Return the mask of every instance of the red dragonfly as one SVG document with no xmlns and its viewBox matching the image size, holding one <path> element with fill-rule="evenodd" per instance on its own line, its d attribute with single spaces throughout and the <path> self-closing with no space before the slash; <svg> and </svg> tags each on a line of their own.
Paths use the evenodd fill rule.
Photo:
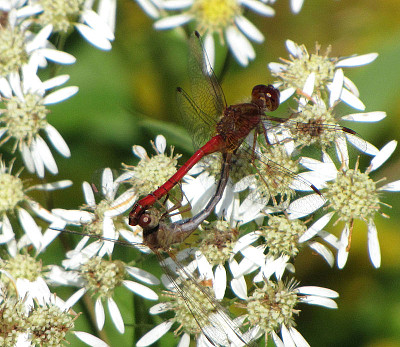
<svg viewBox="0 0 400 347">
<path fill-rule="evenodd" d="M 354 131 L 348 128 L 332 124 L 323 124 L 317 120 L 311 120 L 305 124 L 290 119 L 268 116 L 265 112 L 277 110 L 279 103 L 280 92 L 271 85 L 258 85 L 253 88 L 250 103 L 244 103 L 227 106 L 223 92 L 207 60 L 206 54 L 202 46 L 199 34 L 195 32 L 190 41 L 189 69 L 193 99 L 179 87 L 177 97 L 188 128 L 191 131 L 195 146 L 199 148 L 189 160 L 166 182 L 156 190 L 140 200 L 134 205 L 129 215 L 129 225 L 142 225 L 141 217 L 149 207 L 164 196 L 186 175 L 189 170 L 205 156 L 221 151 L 226 161 L 229 153 L 229 159 L 241 148 L 245 148 L 249 161 L 258 160 L 263 166 L 267 176 L 289 177 L 295 181 L 295 185 L 305 187 L 314 191 L 321 201 L 316 202 L 320 207 L 324 202 L 322 195 L 316 187 L 312 184 L 257 152 L 255 148 L 258 134 L 264 134 L 266 145 L 281 144 L 288 139 L 270 141 L 275 137 L 273 130 L 283 126 L 285 131 L 298 136 L 317 137 L 325 131 L 343 139 L 343 134 L 350 136 L 357 135 Z M 251 132 L 255 132 L 252 147 L 243 142 Z M 357 138 L 358 148 L 366 147 L 362 139 Z M 274 124 L 278 124 L 267 128 L 264 121 Z M 275 185 L 279 186 L 281 180 L 277 179 Z M 266 181 L 261 177 L 267 186 Z"/>
<path fill-rule="evenodd" d="M 192 69 L 191 77 L 193 83 L 196 87 L 196 93 L 193 100 L 180 88 L 178 88 L 178 98 L 182 108 L 191 118 L 189 126 L 193 131 L 196 138 L 209 138 L 208 142 L 199 149 L 195 153 L 169 180 L 156 190 L 136 203 L 129 215 L 129 224 L 133 226 L 138 224 L 141 216 L 147 208 L 167 194 L 187 173 L 191 168 L 205 156 L 217 152 L 225 154 L 231 154 L 235 152 L 252 130 L 262 132 L 262 119 L 266 111 L 275 111 L 279 105 L 279 91 L 271 85 L 258 85 L 253 88 L 251 102 L 227 106 L 222 90 L 213 73 L 207 73 L 208 65 L 204 64 L 203 53 L 199 35 L 196 31 L 191 40 L 191 53 L 189 65 Z M 205 124 L 193 130 L 196 117 L 200 118 Z M 210 139 L 210 130 L 216 134 Z"/>
</svg>

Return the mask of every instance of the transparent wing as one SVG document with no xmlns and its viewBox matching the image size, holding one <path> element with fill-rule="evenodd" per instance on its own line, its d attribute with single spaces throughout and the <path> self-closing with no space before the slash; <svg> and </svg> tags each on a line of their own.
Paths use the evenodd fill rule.
<svg viewBox="0 0 400 347">
<path fill-rule="evenodd" d="M 216 123 L 209 115 L 204 112 L 200 108 L 188 94 L 182 89 L 178 87 L 177 92 L 177 102 L 178 106 L 183 118 L 183 123 L 185 127 L 189 132 L 192 138 L 193 143 L 195 150 L 201 147 L 213 136 L 215 131 Z"/>
<path fill-rule="evenodd" d="M 191 86 L 192 98 L 179 87 L 177 91 L 177 101 L 183 117 L 185 127 L 187 127 L 192 136 L 194 147 L 198 148 L 205 144 L 214 134 L 217 122 L 219 121 L 226 106 L 225 98 L 221 87 L 217 80 L 208 60 L 208 58 L 201 41 L 200 35 L 196 32 L 192 34 L 189 43 L 189 52 L 188 69 Z"/>
</svg>

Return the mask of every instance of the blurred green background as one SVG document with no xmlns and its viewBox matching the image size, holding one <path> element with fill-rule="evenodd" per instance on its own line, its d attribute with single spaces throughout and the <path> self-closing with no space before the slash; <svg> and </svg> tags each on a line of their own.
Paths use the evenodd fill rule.
<svg viewBox="0 0 400 347">
<path fill-rule="evenodd" d="M 54 193 L 54 207 L 74 208 L 83 203 L 81 181 L 96 181 L 104 167 L 120 170 L 122 162 L 129 164 L 137 162 L 131 151 L 131 145 L 140 144 L 153 154 L 149 143 L 158 133 L 167 137 L 167 144 L 176 146 L 176 152 L 184 154 L 181 163 L 192 153 L 191 139 L 182 127 L 177 127 L 179 116 L 175 101 L 175 87 L 189 85 L 186 71 L 187 47 L 179 31 L 155 31 L 152 26 L 153 22 L 134 1 L 118 1 L 116 27 L 116 39 L 110 52 L 103 52 L 90 46 L 77 33 L 67 40 L 65 49 L 78 59 L 74 65 L 61 67 L 57 72 L 71 75 L 69 85 L 79 85 L 80 92 L 69 100 L 53 107 L 49 120 L 62 134 L 71 148 L 72 156 L 69 160 L 55 154 L 60 171 L 55 179 L 72 179 L 75 183 L 71 189 Z M 280 0 L 273 6 L 277 14 L 272 18 L 264 18 L 248 10 L 247 17 L 265 34 L 265 43 L 253 46 L 257 53 L 256 59 L 245 69 L 232 60 L 222 83 L 229 104 L 240 102 L 248 97 L 253 85 L 273 82 L 266 64 L 288 55 L 284 44 L 286 38 L 305 45 L 312 54 L 317 40 L 322 46 L 322 53 L 330 43 L 332 50 L 331 57 L 378 52 L 379 58 L 370 65 L 345 70 L 345 74 L 357 84 L 367 111 L 387 111 L 387 118 L 378 124 L 348 125 L 379 148 L 392 139 L 399 139 L 400 127 L 400 4 L 399 0 L 361 0 L 345 1 L 323 0 L 306 0 L 302 10 L 297 16 L 290 13 L 289 0 Z M 381 199 L 394 207 L 382 206 L 382 210 L 390 215 L 391 219 L 376 218 L 382 254 L 382 267 L 378 270 L 373 268 L 368 257 L 366 227 L 363 223 L 358 223 L 348 261 L 344 270 L 331 269 L 317 256 L 307 250 L 296 261 L 297 277 L 303 285 L 317 285 L 334 289 L 340 293 L 339 310 L 331 310 L 303 305 L 299 307 L 302 311 L 297 319 L 298 329 L 312 346 L 353 346 L 386 347 L 400 346 L 400 194 L 384 194 Z M 382 168 L 371 176 L 376 180 L 386 176 L 388 182 L 400 179 L 399 149 Z M 117 343 L 132 344 L 132 328 L 127 326 L 125 335 L 117 334 L 107 316 L 106 330 L 114 347 Z M 120 307 L 137 299 L 122 289 L 118 300 Z M 217 50 L 217 60 L 222 62 L 226 53 L 225 47 Z M 75 339 L 71 345 L 78 345 Z M 172 346 L 177 341 L 171 339 Z"/>
</svg>

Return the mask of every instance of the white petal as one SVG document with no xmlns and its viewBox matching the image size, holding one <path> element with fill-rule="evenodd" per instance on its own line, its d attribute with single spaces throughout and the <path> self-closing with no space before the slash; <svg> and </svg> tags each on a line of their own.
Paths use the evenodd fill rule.
<svg viewBox="0 0 400 347">
<path fill-rule="evenodd" d="M 334 214 L 334 212 L 329 212 L 320 218 L 309 228 L 308 229 L 299 239 L 300 243 L 304 242 L 308 240 L 314 236 L 328 224 Z"/>
<path fill-rule="evenodd" d="M 290 327 L 289 330 L 292 338 L 295 343 L 296 347 L 310 347 L 310 346 L 303 336 L 293 327 Z"/>
<path fill-rule="evenodd" d="M 12 90 L 8 82 L 4 77 L 0 77 L 0 92 L 3 96 L 7 98 L 11 98 L 12 96 Z"/>
<path fill-rule="evenodd" d="M 292 55 L 295 57 L 301 57 L 303 56 L 303 52 L 301 48 L 294 42 L 291 40 L 286 40 L 285 44 L 287 49 L 291 55 Z"/>
<path fill-rule="evenodd" d="M 183 25 L 187 23 L 193 19 L 193 15 L 185 13 L 173 16 L 165 17 L 159 20 L 154 23 L 154 28 L 158 30 L 162 30 L 174 28 Z"/>
<path fill-rule="evenodd" d="M 285 347 L 296 347 L 296 346 L 293 340 L 289 331 L 285 325 L 283 324 L 281 328 L 281 333 L 283 342 Z"/>
<path fill-rule="evenodd" d="M 215 293 L 215 297 L 217 300 L 221 300 L 224 298 L 226 287 L 227 280 L 225 268 L 220 264 L 216 267 L 215 271 L 213 284 L 213 288 Z"/>
<path fill-rule="evenodd" d="M 40 229 L 30 214 L 25 210 L 21 208 L 18 209 L 18 214 L 19 220 L 26 234 L 36 249 L 40 249 L 42 240 L 42 234 Z"/>
<path fill-rule="evenodd" d="M 368 225 L 368 245 L 369 255 L 372 263 L 375 268 L 379 268 L 381 264 L 381 255 L 378 237 L 377 230 L 377 229 L 373 221 L 369 221 L 371 222 Z"/>
<path fill-rule="evenodd" d="M 68 309 L 69 308 L 73 307 L 80 298 L 86 293 L 86 289 L 85 288 L 81 288 L 76 292 L 69 298 L 68 299 L 65 303 L 64 307 Z"/>
<path fill-rule="evenodd" d="M 240 269 L 236 260 L 233 260 L 229 263 L 230 269 L 234 278 L 231 281 L 231 288 L 235 295 L 243 300 L 245 300 L 248 298 L 247 293 L 247 287 L 246 282 L 244 276 L 237 276 L 237 275 L 240 271 Z"/>
<path fill-rule="evenodd" d="M 99 37 L 101 36 L 111 41 L 114 40 L 114 35 L 107 24 L 106 23 L 96 12 L 88 9 L 84 11 L 82 15 L 82 19 L 93 29 L 97 32 Z"/>
<path fill-rule="evenodd" d="M 137 347 L 141 347 L 148 346 L 152 344 L 156 341 L 160 339 L 163 335 L 169 331 L 173 324 L 173 322 L 171 321 L 167 321 L 160 324 L 151 330 L 143 336 L 140 339 L 136 344 Z"/>
<path fill-rule="evenodd" d="M 215 65 L 215 46 L 214 39 L 212 33 L 207 33 L 205 37 L 204 38 L 204 49 L 208 59 L 209 67 L 208 65 L 207 67 L 209 75 L 211 71 L 210 68 L 211 67 L 212 69 Z"/>
<path fill-rule="evenodd" d="M 110 208 L 106 211 L 104 212 L 104 216 L 111 217 L 115 217 L 123 213 L 132 207 L 137 198 L 136 194 L 135 189 L 130 189 L 122 194 L 116 199 L 111 203 Z"/>
<path fill-rule="evenodd" d="M 286 89 L 282 91 L 281 90 L 280 97 L 280 103 L 282 103 L 290 98 L 296 91 L 297 90 L 293 87 L 291 87 Z"/>
<path fill-rule="evenodd" d="M 290 3 L 291 11 L 295 14 L 299 13 L 303 5 L 304 0 L 291 0 Z"/>
<path fill-rule="evenodd" d="M 37 149 L 40 153 L 43 163 L 49 171 L 53 174 L 57 174 L 58 170 L 57 165 L 51 152 L 45 141 L 38 135 L 37 135 L 35 143 L 36 143 Z"/>
<path fill-rule="evenodd" d="M 158 135 L 155 140 L 155 143 L 156 147 L 160 153 L 164 153 L 166 148 L 166 140 L 164 136 L 160 135 Z"/>
<path fill-rule="evenodd" d="M 286 71 L 286 65 L 281 64 L 281 63 L 272 62 L 268 64 L 268 68 L 274 73 L 278 73 Z"/>
<path fill-rule="evenodd" d="M 348 77 L 344 76 L 344 86 L 352 93 L 358 97 L 360 96 L 360 95 L 359 91 L 357 87 Z"/>
<path fill-rule="evenodd" d="M 250 43 L 243 34 L 236 29 L 236 27 L 231 26 L 226 29 L 226 33 L 227 41 L 231 51 L 239 63 L 243 66 L 247 66 L 249 61 L 255 59 L 255 51 Z"/>
<path fill-rule="evenodd" d="M 26 143 L 22 142 L 21 145 L 21 153 L 25 166 L 28 170 L 28 171 L 32 173 L 35 172 L 35 166 L 32 155 Z"/>
<path fill-rule="evenodd" d="M 371 161 L 369 170 L 370 172 L 375 170 L 380 167 L 383 163 L 385 163 L 392 154 L 396 148 L 397 146 L 397 142 L 396 140 L 392 140 L 383 147 L 379 152 Z"/>
<path fill-rule="evenodd" d="M 46 105 L 58 103 L 67 99 L 74 95 L 78 92 L 79 88 L 75 86 L 69 86 L 71 87 L 66 87 L 58 90 L 49 94 L 44 97 L 43 102 Z"/>
<path fill-rule="evenodd" d="M 160 282 L 157 277 L 156 277 L 150 273 L 142 269 L 134 267 L 128 266 L 126 266 L 126 270 L 130 275 L 143 282 L 150 285 L 156 285 L 160 284 Z"/>
<path fill-rule="evenodd" d="M 276 331 L 272 331 L 271 334 L 271 335 L 276 347 L 285 347 L 284 343 L 282 341 L 279 337 L 275 332 Z"/>
<path fill-rule="evenodd" d="M 329 105 L 331 108 L 340 97 L 342 91 L 344 80 L 344 74 L 342 69 L 337 69 L 335 72 L 333 80 L 331 86 L 331 90 L 329 102 Z"/>
<path fill-rule="evenodd" d="M 36 141 L 32 141 L 31 148 L 30 147 L 32 157 L 37 175 L 41 178 L 45 177 L 44 176 L 44 165 L 43 160 L 41 156 L 40 150 L 38 150 L 37 142 Z"/>
<path fill-rule="evenodd" d="M 46 59 L 62 64 L 71 64 L 75 63 L 76 59 L 75 57 L 68 53 L 60 51 L 53 49 L 45 48 L 43 48 L 37 51 L 38 52 L 44 55 Z"/>
<path fill-rule="evenodd" d="M 361 100 L 355 95 L 346 89 L 344 88 L 343 87 L 342 92 L 340 98 L 341 100 L 350 106 L 356 109 L 360 110 L 364 110 L 365 108 L 365 106 Z"/>
<path fill-rule="evenodd" d="M 349 252 L 347 251 L 349 232 L 349 228 L 347 224 L 346 224 L 342 232 L 340 241 L 340 245 L 338 250 L 337 259 L 337 264 L 339 269 L 342 269 L 345 265 L 346 264 Z"/>
<path fill-rule="evenodd" d="M 314 72 L 310 73 L 306 80 L 302 89 L 303 92 L 307 95 L 312 96 L 314 89 L 315 83 L 315 79 L 316 77 Z M 307 100 L 303 97 L 301 97 L 299 103 L 304 106 L 305 105 L 307 104 L 308 100 Z"/>
<path fill-rule="evenodd" d="M 292 202 L 289 206 L 287 210 L 289 214 L 289 219 L 296 219 L 301 218 L 310 214 L 317 210 L 325 204 L 325 200 L 321 198 L 315 199 L 315 194 L 310 194 L 300 198 Z"/>
<path fill-rule="evenodd" d="M 104 326 L 105 319 L 105 315 L 103 306 L 100 298 L 98 298 L 95 303 L 95 311 L 96 323 L 99 330 L 102 330 Z"/>
<path fill-rule="evenodd" d="M 122 334 L 124 333 L 125 329 L 123 320 L 119 309 L 117 305 L 114 300 L 111 297 L 107 299 L 108 304 L 108 308 L 113 322 L 118 331 Z"/>
<path fill-rule="evenodd" d="M 338 307 L 336 302 L 333 300 L 325 297 L 313 296 L 306 296 L 301 298 L 301 301 L 304 303 L 315 305 L 323 306 L 329 308 L 335 309 Z"/>
<path fill-rule="evenodd" d="M 345 134 L 347 140 L 360 151 L 369 155 L 376 156 L 379 152 L 379 151 L 375 146 L 361 138 L 356 134 L 356 135 L 348 133 Z"/>
<path fill-rule="evenodd" d="M 65 83 L 70 79 L 69 75 L 60 75 L 53 78 L 49 79 L 42 83 L 43 88 L 46 90 L 53 89 L 51 88 L 57 87 Z"/>
<path fill-rule="evenodd" d="M 263 4 L 258 1 L 248 0 L 240 0 L 240 2 L 242 5 L 247 7 L 261 15 L 266 16 L 274 16 L 275 14 L 275 10 L 271 7 Z"/>
<path fill-rule="evenodd" d="M 57 216 L 69 222 L 78 224 L 82 224 L 89 223 L 93 221 L 95 217 L 94 214 L 91 213 L 87 211 L 76 210 L 54 209 L 51 211 Z"/>
<path fill-rule="evenodd" d="M 132 281 L 124 280 L 123 285 L 133 292 L 147 299 L 152 300 L 157 300 L 158 296 L 154 291 L 147 287 L 141 284 Z"/>
<path fill-rule="evenodd" d="M 163 9 L 172 10 L 181 10 L 189 7 L 193 5 L 194 1 L 195 0 L 169 0 L 162 3 L 162 7 Z"/>
<path fill-rule="evenodd" d="M 113 181 L 113 176 L 112 172 L 110 168 L 106 168 L 103 170 L 102 177 L 102 181 L 101 179 L 102 185 L 102 192 L 105 197 L 109 199 L 113 197 L 109 196 L 112 194 L 114 186 Z"/>
<path fill-rule="evenodd" d="M 35 35 L 34 39 L 31 41 L 26 45 L 26 49 L 29 53 L 37 49 L 46 45 L 48 37 L 49 37 L 52 31 L 53 27 L 53 26 L 50 24 L 40 30 L 37 35 Z"/>
<path fill-rule="evenodd" d="M 361 56 L 356 56 L 340 60 L 336 65 L 336 67 L 351 67 L 360 66 L 368 64 L 372 62 L 378 57 L 378 53 L 368 53 L 370 54 L 359 55 Z"/>
<path fill-rule="evenodd" d="M 249 38 L 254 41 L 258 43 L 262 43 L 264 41 L 264 37 L 262 33 L 246 18 L 243 16 L 236 16 L 235 18 L 235 22 L 241 31 Z"/>
<path fill-rule="evenodd" d="M 88 182 L 83 182 L 82 187 L 86 204 L 90 207 L 93 208 L 97 207 L 96 206 L 95 198 L 94 195 L 93 190 L 91 186 Z"/>
<path fill-rule="evenodd" d="M 109 40 L 103 36 L 99 35 L 97 31 L 84 24 L 77 23 L 75 26 L 76 28 L 88 42 L 100 49 L 105 50 L 109 50 L 112 48 L 111 44 Z"/>
<path fill-rule="evenodd" d="M 159 16 L 159 12 L 157 8 L 151 2 L 147 0 L 136 0 L 136 1 L 148 15 L 154 19 L 158 18 Z"/>
<path fill-rule="evenodd" d="M 361 122 L 377 122 L 385 118 L 386 116 L 386 112 L 376 111 L 377 112 L 357 113 L 351 114 L 341 117 L 342 120 L 352 121 Z"/>
<path fill-rule="evenodd" d="M 330 267 L 333 267 L 334 265 L 335 260 L 334 256 L 332 252 L 329 248 L 322 244 L 318 242 L 310 242 L 308 246 L 323 257 Z"/>
<path fill-rule="evenodd" d="M 70 157 L 71 153 L 69 148 L 67 144 L 61 135 L 57 130 L 56 128 L 49 124 L 48 123 L 45 129 L 45 130 L 49 139 L 53 145 L 56 150 L 62 155 L 65 157 Z"/>
<path fill-rule="evenodd" d="M 400 191 L 400 180 L 392 182 L 391 182 L 385 185 L 377 189 L 379 190 L 387 191 L 391 191 L 395 192 Z"/>
<path fill-rule="evenodd" d="M 301 294 L 314 295 L 322 297 L 335 298 L 339 297 L 339 294 L 335 291 L 328 288 L 326 288 L 315 286 L 300 286 L 302 287 L 298 287 L 295 291 Z"/>
<path fill-rule="evenodd" d="M 73 334 L 82 341 L 90 346 L 97 347 L 109 347 L 109 345 L 100 339 L 86 332 L 80 331 L 72 331 Z"/>
</svg>

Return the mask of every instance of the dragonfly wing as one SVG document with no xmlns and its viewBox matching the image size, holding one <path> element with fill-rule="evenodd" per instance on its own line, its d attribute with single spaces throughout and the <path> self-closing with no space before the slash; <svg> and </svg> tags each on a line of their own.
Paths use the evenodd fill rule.
<svg viewBox="0 0 400 347">
<path fill-rule="evenodd" d="M 185 127 L 191 135 L 194 147 L 197 149 L 201 147 L 214 135 L 215 129 L 216 124 L 214 120 L 207 115 L 182 88 L 177 88 L 177 103 L 183 117 Z"/>
</svg>

